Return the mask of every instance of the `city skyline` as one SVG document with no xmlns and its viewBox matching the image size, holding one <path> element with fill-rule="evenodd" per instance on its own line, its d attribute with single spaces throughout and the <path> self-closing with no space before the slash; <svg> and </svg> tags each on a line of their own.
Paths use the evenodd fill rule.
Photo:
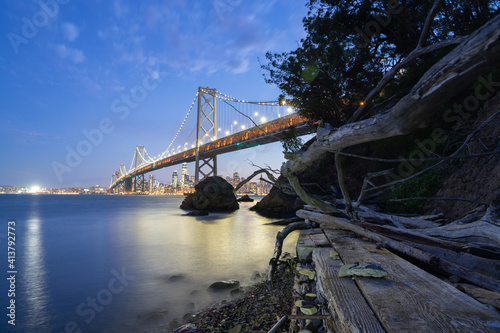
<svg viewBox="0 0 500 333">
<path fill-rule="evenodd" d="M 23 193 L 32 193 L 49 191 L 51 190 L 56 191 L 60 191 L 64 190 L 73 193 L 80 191 L 83 192 L 87 190 L 91 192 L 107 192 L 108 188 L 106 185 L 98 184 L 86 187 L 65 187 L 59 188 L 35 186 L 31 186 L 24 184 L 0 184 L 0 194 L 5 193 L 5 188 L 14 188 Z M 177 170 L 173 170 L 170 182 L 158 179 L 156 179 L 153 173 L 148 174 L 146 181 L 148 182 L 149 187 L 152 179 L 158 185 L 174 185 L 174 175 L 178 176 Z M 247 179 L 249 175 L 240 177 L 240 172 L 235 171 L 232 177 L 228 176 L 218 175 L 228 181 L 232 186 L 236 186 L 241 181 Z M 195 184 L 195 176 L 190 174 L 186 167 L 185 177 L 186 176 L 184 183 L 188 184 L 193 188 Z M 261 176 L 253 178 L 251 182 L 260 182 Z M 177 185 L 181 189 L 182 187 L 179 177 Z M 187 163 L 183 163 L 180 168 L 182 168 Z M 262 178 L 268 179 L 263 174 Z M 237 178 L 236 182 L 232 181 Z M 97 191 L 94 189 L 100 189 Z"/>
<path fill-rule="evenodd" d="M 9 156 L 9 162 L 0 165 L 0 184 L 21 184 L 44 187 L 87 187 L 95 184 L 108 185 L 112 174 L 120 164 L 131 160 L 136 145 L 145 145 L 153 156 L 163 152 L 182 122 L 199 86 L 209 86 L 232 96 L 248 100 L 263 101 L 278 100 L 279 89 L 264 83 L 259 61 L 268 52 L 281 52 L 293 49 L 304 34 L 302 19 L 308 11 L 305 4 L 282 0 L 242 2 L 221 0 L 213 2 L 194 0 L 187 5 L 184 1 L 138 3 L 130 0 L 115 0 L 108 2 L 93 0 L 84 2 L 45 0 L 40 2 L 7 2 L 2 6 L 0 32 L 4 37 L 0 43 L 0 63 L 3 110 L 0 134 L 3 156 Z M 278 168 L 283 158 L 280 144 L 272 144 L 266 149 L 249 153 L 253 158 L 236 153 L 219 156 L 219 174 L 232 174 L 236 165 L 240 172 L 249 173 L 254 170 L 248 160 L 258 165 Z M 143 97 L 137 91 L 147 91 Z"/>
</svg>

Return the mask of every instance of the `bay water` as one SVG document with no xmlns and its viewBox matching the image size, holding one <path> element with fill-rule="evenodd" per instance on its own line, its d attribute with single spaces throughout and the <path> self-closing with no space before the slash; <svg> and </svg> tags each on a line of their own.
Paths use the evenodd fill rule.
<svg viewBox="0 0 500 333">
<path fill-rule="evenodd" d="M 217 281 L 235 279 L 245 286 L 255 283 L 254 272 L 265 273 L 273 253 L 276 233 L 284 227 L 264 225 L 271 221 L 248 210 L 255 203 L 241 203 L 239 210 L 232 213 L 215 213 L 199 217 L 182 216 L 186 212 L 178 208 L 184 197 L 177 196 L 67 195 L 0 195 L 0 273 L 3 277 L 0 282 L 1 332 L 163 332 L 170 321 L 189 312 L 193 313 L 229 297 L 229 292 L 212 292 L 207 289 L 210 284 Z M 9 221 L 15 235 L 15 261 L 8 262 L 8 231 Z M 293 252 L 298 234 L 291 234 L 285 243 L 285 251 Z M 9 305 L 15 300 L 15 325 L 9 324 Z"/>
</svg>

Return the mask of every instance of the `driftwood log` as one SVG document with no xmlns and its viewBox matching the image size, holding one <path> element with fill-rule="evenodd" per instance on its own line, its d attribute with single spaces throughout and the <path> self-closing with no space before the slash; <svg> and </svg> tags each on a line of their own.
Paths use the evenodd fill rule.
<svg viewBox="0 0 500 333">
<path fill-rule="evenodd" d="M 380 244 L 380 245 L 404 254 L 435 269 L 446 273 L 449 275 L 454 275 L 459 277 L 463 280 L 484 288 L 494 291 L 500 291 L 500 280 L 491 277 L 480 273 L 475 270 L 464 267 L 451 261 L 447 258 L 437 256 L 401 241 L 389 237 L 370 230 L 374 226 L 369 223 L 359 221 L 349 220 L 316 212 L 312 212 L 304 210 L 297 211 L 297 216 L 314 221 L 327 224 L 333 227 L 351 231 L 368 238 Z M 496 265 L 500 265 L 500 260 L 495 260 Z"/>
<path fill-rule="evenodd" d="M 281 256 L 283 243 L 287 236 L 292 232 L 296 230 L 303 230 L 313 228 L 317 226 L 317 223 L 311 223 L 303 221 L 304 222 L 296 222 L 288 225 L 281 231 L 277 233 L 274 254 L 269 263 L 270 267 L 267 276 L 267 280 L 268 288 L 271 289 L 273 288 L 272 279 L 277 267 L 279 259 Z"/>
<path fill-rule="evenodd" d="M 495 195 L 484 215 L 478 220 L 467 223 L 463 221 L 456 221 L 441 227 L 419 230 L 418 232 L 424 235 L 450 240 L 475 244 L 479 244 L 493 247 L 500 248 L 500 190 Z"/>
<path fill-rule="evenodd" d="M 456 93 L 471 85 L 478 77 L 489 73 L 497 67 L 500 54 L 500 15 L 498 15 L 466 38 L 454 49 L 428 70 L 407 95 L 402 98 L 396 105 L 382 113 L 373 116 L 365 120 L 347 124 L 327 133 L 317 136 L 317 140 L 310 145 L 307 150 L 294 153 L 285 153 L 285 158 L 289 160 L 281 167 L 281 173 L 288 178 L 297 172 L 305 169 L 322 157 L 324 153 L 337 151 L 347 147 L 391 137 L 407 134 L 419 128 L 425 127 L 440 105 L 450 100 Z M 300 192 L 295 186 L 295 182 L 289 181 L 296 192 Z"/>
</svg>

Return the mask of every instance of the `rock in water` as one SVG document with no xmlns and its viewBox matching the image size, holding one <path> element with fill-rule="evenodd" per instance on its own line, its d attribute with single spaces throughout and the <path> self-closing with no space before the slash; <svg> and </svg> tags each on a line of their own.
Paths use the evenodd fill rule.
<svg viewBox="0 0 500 333">
<path fill-rule="evenodd" d="M 212 284 L 208 287 L 210 290 L 217 291 L 234 289 L 239 288 L 240 284 L 239 281 L 234 280 L 231 280 L 227 281 L 222 281 L 216 282 Z"/>
<path fill-rule="evenodd" d="M 249 196 L 245 194 L 246 195 L 244 195 L 237 199 L 238 202 L 252 202 L 255 200 L 249 197 Z"/>
<path fill-rule="evenodd" d="M 182 215 L 184 216 L 206 216 L 210 214 L 206 211 L 192 210 L 194 211 L 191 211 L 185 214 Z"/>
<path fill-rule="evenodd" d="M 221 177 L 213 176 L 214 177 L 209 177 L 195 186 L 195 192 L 187 196 L 182 203 L 180 207 L 181 209 L 205 211 L 217 211 L 222 212 L 233 211 L 239 209 L 238 203 L 233 191 L 233 186 Z"/>
<path fill-rule="evenodd" d="M 283 193 L 282 190 L 276 187 L 273 187 L 268 195 L 267 195 L 260 201 L 257 204 L 250 208 L 250 210 L 255 211 L 261 215 L 266 217 L 285 218 L 295 216 L 295 212 L 303 207 L 303 203 L 299 197 Z"/>
</svg>

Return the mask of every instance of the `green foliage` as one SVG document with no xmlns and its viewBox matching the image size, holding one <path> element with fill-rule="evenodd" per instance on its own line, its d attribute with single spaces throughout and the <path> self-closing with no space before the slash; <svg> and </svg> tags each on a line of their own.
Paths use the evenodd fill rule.
<svg viewBox="0 0 500 333">
<path fill-rule="evenodd" d="M 308 15 L 303 20 L 307 35 L 296 50 L 283 53 L 266 53 L 267 63 L 262 65 L 266 82 L 277 85 L 289 103 L 297 109 L 301 115 L 313 120 L 323 119 L 335 126 L 342 124 L 358 107 L 369 91 L 373 89 L 386 71 L 408 54 L 416 47 L 427 15 L 435 0 L 410 0 L 406 1 L 388 0 L 309 0 L 307 5 L 309 9 Z M 466 2 L 458 0 L 444 0 L 434 20 L 426 45 L 454 37 L 469 34 L 499 12 L 497 0 L 471 0 Z M 426 70 L 452 48 L 448 48 L 423 56 L 400 72 L 373 103 L 375 104 L 393 95 L 402 95 L 408 91 Z"/>
<path fill-rule="evenodd" d="M 303 142 L 301 138 L 297 138 L 296 133 L 295 127 L 291 126 L 288 130 L 282 133 L 284 138 L 281 142 L 285 153 L 294 153 L 299 151 L 303 146 Z"/>
<path fill-rule="evenodd" d="M 407 213 L 411 214 L 416 213 L 416 214 L 420 213 L 427 202 L 426 200 L 417 200 L 397 202 L 391 201 L 389 199 L 399 199 L 417 197 L 430 197 L 435 196 L 436 193 L 441 186 L 444 173 L 444 169 L 435 169 L 422 176 L 408 181 L 394 188 L 387 199 L 386 206 L 386 211 L 393 213 Z"/>
</svg>

